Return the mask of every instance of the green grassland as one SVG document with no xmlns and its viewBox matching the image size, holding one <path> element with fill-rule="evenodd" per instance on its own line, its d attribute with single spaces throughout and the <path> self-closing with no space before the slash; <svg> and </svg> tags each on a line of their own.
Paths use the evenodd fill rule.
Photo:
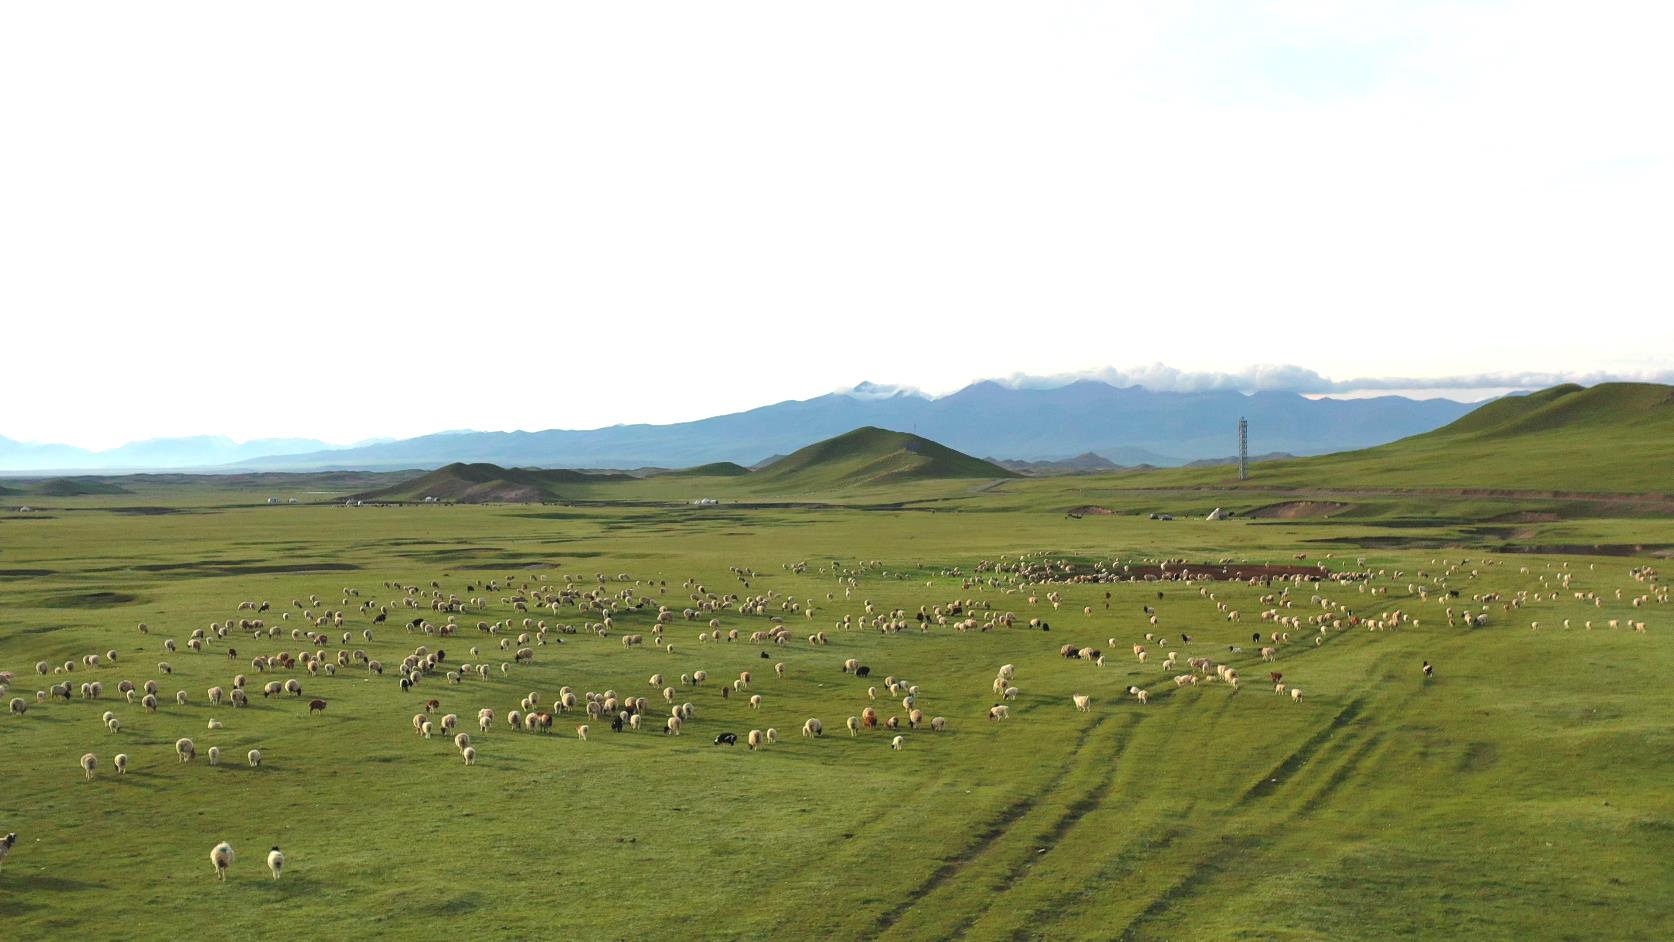
<svg viewBox="0 0 1674 942">
<path fill-rule="evenodd" d="M 1673 610 L 1629 570 L 1665 564 L 1674 529 L 1659 505 L 1366 489 L 1325 517 L 1201 520 L 1216 505 L 1249 511 L 1295 499 L 1291 484 L 1218 491 L 1166 476 L 1140 488 L 1127 475 L 1030 480 L 866 472 L 876 454 L 810 463 L 802 481 L 727 474 L 561 484 L 548 504 L 341 506 L 366 480 L 229 486 L 124 480 L 125 493 L 31 499 L 34 514 L 0 513 L 0 663 L 29 712 L 0 718 L 0 829 L 20 836 L 0 875 L 0 936 L 162 938 L 209 930 L 234 937 L 596 939 L 1664 939 L 1674 921 Z M 1267 666 L 1249 639 L 1279 584 L 1148 582 L 1023 586 L 980 565 L 1028 553 L 1069 561 L 1077 572 L 1167 558 L 1324 566 L 1371 580 L 1289 585 L 1287 614 L 1309 618 L 1320 595 L 1367 617 L 1401 609 L 1414 619 L 1393 630 L 1298 630 Z M 619 634 L 651 631 L 652 609 L 617 612 L 612 635 L 563 634 L 519 667 L 474 625 L 530 617 L 583 626 L 599 617 L 570 607 L 522 614 L 483 584 L 601 586 L 629 590 L 674 608 L 670 650 L 623 647 Z M 420 644 L 493 669 L 453 686 L 437 672 L 411 692 L 353 665 L 332 677 L 250 669 L 249 656 L 290 650 L 309 594 L 345 613 L 349 644 L 392 666 Z M 647 730 L 577 739 L 573 714 L 547 735 L 509 730 L 502 719 L 531 690 L 549 707 L 564 686 L 651 697 Z M 843 617 L 958 600 L 1019 614 L 1020 626 L 987 631 L 838 629 Z M 375 627 L 360 603 L 401 598 L 389 581 L 487 600 L 451 639 L 409 632 L 406 607 Z M 747 636 L 784 617 L 792 643 L 699 642 L 707 622 L 678 617 L 699 587 L 716 595 L 774 593 L 767 614 L 708 614 Z M 886 717 L 904 711 L 881 687 L 887 674 L 920 686 L 919 705 L 949 730 L 849 736 L 842 722 L 872 704 Z M 242 600 L 270 600 L 281 637 L 257 641 L 239 631 L 195 654 L 162 643 L 239 615 Z M 1166 649 L 1236 665 L 1245 683 L 1179 689 L 1158 663 Z M 432 696 L 472 734 L 481 759 L 468 769 L 450 742 L 416 736 L 410 718 Z M 679 738 L 659 734 L 665 706 L 647 678 L 700 671 L 709 684 L 674 684 L 697 713 Z M 34 691 L 60 680 L 105 682 L 103 700 L 35 703 Z M 244 671 L 257 691 L 248 709 L 210 708 L 205 691 Z M 153 715 L 115 695 L 117 680 L 160 680 L 165 704 Z M 989 722 L 994 672 L 1017 665 L 1012 720 Z M 1487 603 L 1487 627 L 1449 626 L 1446 612 L 1491 592 L 1526 604 Z M 715 734 L 773 727 L 782 741 L 758 752 L 712 745 Z M 222 839 L 240 854 L 228 884 L 216 884 L 206 855 Z M 298 677 L 304 698 L 261 699 L 261 682 Z M 1057 655 L 1066 642 L 1108 649 L 1103 667 Z M 284 880 L 270 882 L 260 861 L 273 843 L 290 856 Z M 719 689 L 747 669 L 761 709 Z M 1306 693 L 1297 704 L 1262 681 L 1271 669 Z M 1128 649 L 1150 632 L 1166 638 L 1141 665 Z M 38 660 L 78 665 L 65 677 L 36 675 Z M 171 743 L 194 738 L 198 760 L 178 763 Z M 78 659 L 110 649 L 118 661 L 89 671 Z M 484 706 L 503 721 L 479 736 L 473 717 Z M 873 669 L 867 681 L 839 669 L 852 656 Z M 825 722 L 821 740 L 797 734 L 808 716 Z M 91 783 L 76 764 L 90 750 L 101 762 Z M 1609 619 L 1646 621 L 1647 632 L 1607 628 Z M 111 768 L 117 751 L 133 757 L 127 776 Z M 813 617 L 779 607 L 811 600 Z"/>
</svg>

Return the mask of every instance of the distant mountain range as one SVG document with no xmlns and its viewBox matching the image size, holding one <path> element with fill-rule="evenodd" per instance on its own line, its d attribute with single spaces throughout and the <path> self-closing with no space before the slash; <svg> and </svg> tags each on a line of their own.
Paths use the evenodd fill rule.
<svg viewBox="0 0 1674 942">
<path fill-rule="evenodd" d="M 225 436 L 204 436 L 152 439 L 131 443 L 112 449 L 97 451 L 59 444 L 31 444 L 0 437 L 0 471 L 75 470 L 139 470 L 225 466 L 273 455 L 323 451 L 332 447 L 329 443 L 311 439 L 262 439 L 239 443 Z"/>
<path fill-rule="evenodd" d="M 1367 447 L 1435 429 L 1468 413 L 1475 406 L 1446 399 L 1418 400 L 1395 396 L 1354 399 L 1312 399 L 1292 393 L 1162 392 L 1085 380 L 1050 389 L 1014 388 L 986 380 L 939 398 L 863 384 L 851 390 L 683 423 L 621 425 L 598 429 L 500 432 L 457 431 L 332 449 L 310 441 L 271 440 L 234 444 L 230 439 L 211 437 L 140 442 L 102 453 L 55 445 L 24 445 L 0 438 L 0 471 L 198 467 L 242 470 L 431 469 L 458 462 L 520 467 L 614 468 L 683 467 L 721 462 L 752 466 L 770 456 L 787 455 L 815 440 L 870 426 L 910 431 L 969 454 L 1006 456 L 1007 460 L 1060 462 L 1089 453 L 1118 465 L 1176 466 L 1203 459 L 1219 459 L 1236 450 L 1237 418 L 1248 418 L 1252 450 L 1307 455 Z"/>
</svg>

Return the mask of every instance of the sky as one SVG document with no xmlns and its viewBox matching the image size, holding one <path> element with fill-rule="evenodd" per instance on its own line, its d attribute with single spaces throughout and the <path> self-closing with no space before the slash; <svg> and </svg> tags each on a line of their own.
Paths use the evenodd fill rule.
<svg viewBox="0 0 1674 942">
<path fill-rule="evenodd" d="M 979 378 L 1176 374 L 1250 385 L 1274 375 L 1311 394 L 1426 389 L 1475 399 L 1528 377 L 1674 378 L 1674 123 L 1667 120 L 1674 6 L 1639 2 L 979 2 L 322 3 L 234 4 L 208 2 L 0 4 L 0 436 L 99 447 L 164 435 L 298 436 L 341 442 L 452 429 L 577 428 L 690 419 L 875 381 L 946 393 Z"/>
</svg>

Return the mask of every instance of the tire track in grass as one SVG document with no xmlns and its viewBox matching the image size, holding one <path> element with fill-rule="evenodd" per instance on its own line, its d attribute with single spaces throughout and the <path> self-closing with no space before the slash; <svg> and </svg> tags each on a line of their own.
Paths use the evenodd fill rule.
<svg viewBox="0 0 1674 942">
<path fill-rule="evenodd" d="M 1136 933 L 1171 909 L 1178 900 L 1193 895 L 1199 887 L 1211 881 L 1230 866 L 1240 852 L 1256 846 L 1262 837 L 1254 829 L 1246 828 L 1241 831 L 1222 835 L 1179 880 L 1158 895 L 1113 937 L 1120 939 L 1133 939 Z M 1349 702 L 1320 730 L 1308 738 L 1240 796 L 1233 809 L 1256 802 L 1265 802 L 1285 792 L 1299 771 L 1329 745 L 1337 732 L 1357 718 L 1365 703 L 1362 697 Z M 1265 833 L 1309 813 L 1310 801 L 1285 814 L 1257 816 Z M 1360 744 L 1343 765 L 1350 770 L 1369 752 L 1378 737 L 1372 737 L 1372 742 Z M 1348 771 L 1339 767 L 1340 779 L 1334 784 L 1328 780 L 1326 787 L 1314 790 L 1312 797 L 1324 797 L 1347 777 Z M 1339 745 L 1349 748 L 1346 737 Z"/>
<path fill-rule="evenodd" d="M 958 876 L 970 864 L 989 850 L 1046 797 L 1057 790 L 1077 764 L 1077 758 L 1091 735 L 1105 723 L 1106 716 L 1083 728 L 1077 738 L 1068 760 L 1041 789 L 1021 797 L 1008 806 L 982 830 L 974 840 L 944 862 L 922 883 L 904 893 L 901 901 L 877 917 L 869 935 L 875 937 L 882 935 L 899 922 L 921 900 Z"/>
<path fill-rule="evenodd" d="M 977 921 L 1017 885 L 1026 879 L 1029 871 L 1041 860 L 1052 853 L 1065 836 L 1088 813 L 1100 806 L 1113 785 L 1118 769 L 1117 762 L 1125 750 L 1128 740 L 1125 735 L 1142 720 L 1140 716 L 1130 714 L 1124 717 L 1125 723 L 1113 738 L 1116 747 L 1110 756 L 1098 758 L 1105 770 L 1089 788 L 1067 807 L 1035 843 L 1045 848 L 1045 854 L 1032 854 L 1014 865 L 1003 879 L 997 891 L 986 904 L 968 913 L 946 936 L 951 939 L 961 938 Z"/>
<path fill-rule="evenodd" d="M 1271 795 L 1290 780 L 1340 730 L 1358 716 L 1365 698 L 1356 698 L 1344 706 L 1327 725 L 1286 756 L 1278 765 L 1247 789 L 1239 799 L 1239 804 Z"/>
</svg>

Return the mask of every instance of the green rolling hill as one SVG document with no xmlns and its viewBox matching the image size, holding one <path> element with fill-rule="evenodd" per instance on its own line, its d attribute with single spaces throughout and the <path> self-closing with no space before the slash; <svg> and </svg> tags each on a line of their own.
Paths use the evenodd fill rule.
<svg viewBox="0 0 1674 942">
<path fill-rule="evenodd" d="M 916 435 L 872 427 L 864 427 L 805 447 L 752 473 L 750 481 L 774 488 L 842 488 L 940 479 L 1021 477 L 1018 473 Z"/>
<path fill-rule="evenodd" d="M 1620 494 L 1674 494 L 1674 387 L 1656 384 L 1612 383 L 1588 387 L 1562 385 L 1524 396 L 1506 397 L 1486 404 L 1445 427 L 1373 448 L 1296 460 L 1262 462 L 1252 466 L 1249 482 L 1237 482 L 1235 468 L 1225 467 L 1124 476 L 1123 485 L 1139 487 L 1163 486 L 1478 489 Z M 1252 438 L 1259 440 L 1259 429 L 1252 429 Z"/>
<path fill-rule="evenodd" d="M 523 502 L 562 499 L 560 489 L 566 485 L 584 485 L 635 481 L 632 476 L 619 473 L 593 473 L 564 469 L 533 469 L 505 468 L 489 463 L 454 463 L 409 481 L 355 495 L 355 500 L 420 502 L 427 498 L 458 503 Z"/>
</svg>

